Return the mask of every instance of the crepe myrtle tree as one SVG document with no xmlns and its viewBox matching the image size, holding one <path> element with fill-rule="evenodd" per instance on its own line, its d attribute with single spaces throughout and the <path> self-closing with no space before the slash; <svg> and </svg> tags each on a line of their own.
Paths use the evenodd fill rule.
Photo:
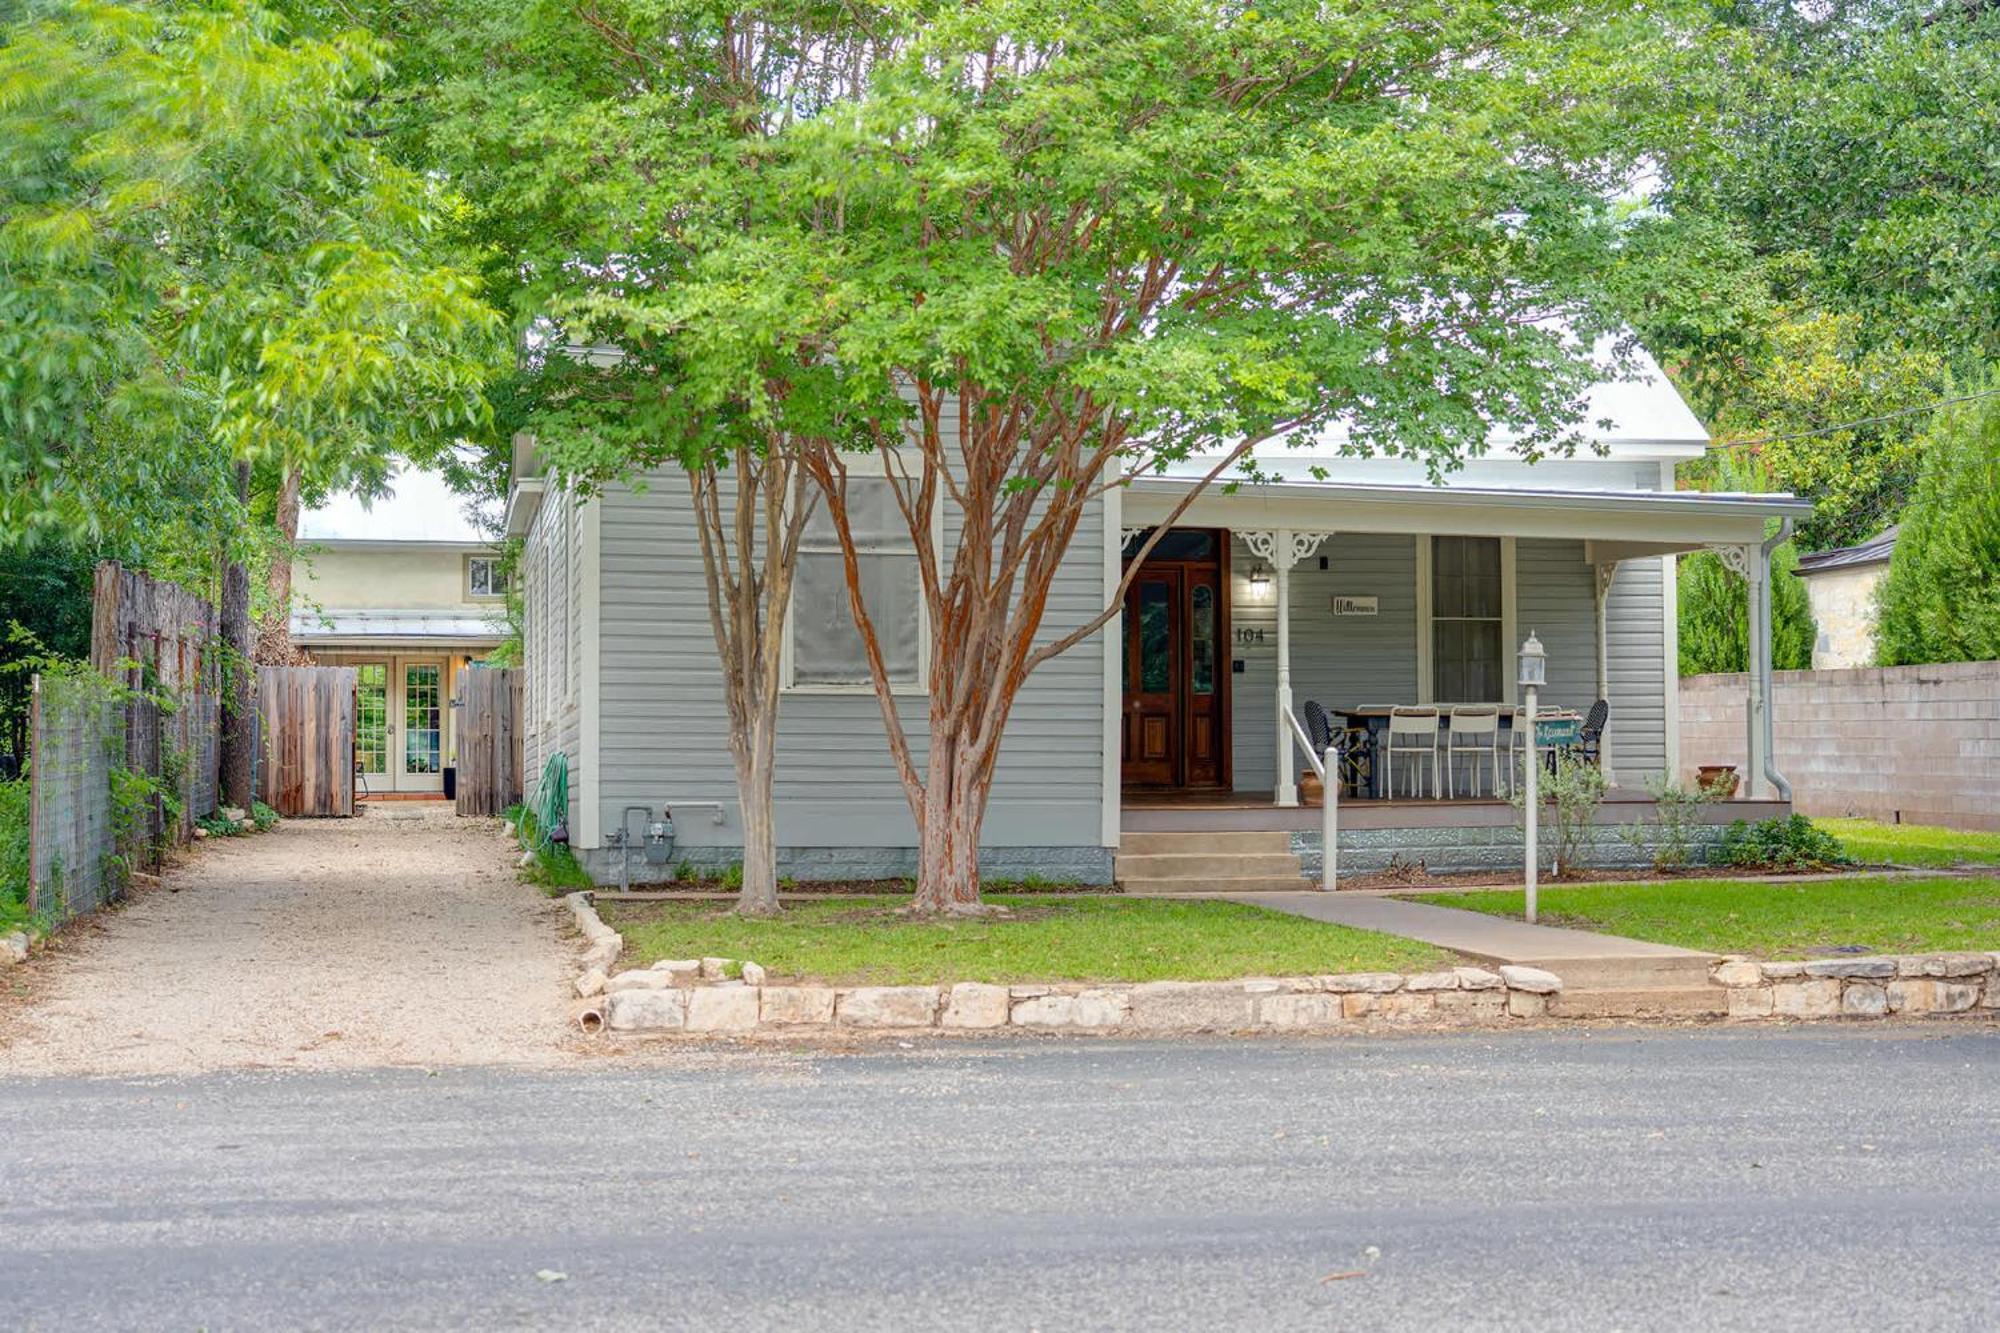
<svg viewBox="0 0 2000 1333">
<path fill-rule="evenodd" d="M 1123 0 L 1095 6 L 1002 0 L 934 12 L 873 72 L 865 96 L 790 127 L 774 158 L 756 232 L 811 237 L 823 264 L 840 274 L 841 318 L 825 331 L 824 354 L 860 382 L 895 388 L 894 410 L 870 412 L 867 442 L 909 535 L 930 636 L 925 745 L 918 756 L 885 650 L 884 609 L 864 596 L 851 454 L 823 446 L 806 452 L 844 558 L 849 602 L 919 841 L 918 912 L 980 912 L 978 849 L 1007 721 L 1029 676 L 1115 616 L 1125 585 L 1082 623 L 1044 626 L 1053 582 L 1088 511 L 1123 480 L 1199 458 L 1205 484 L 1254 481 L 1253 447 L 1344 426 L 1343 453 L 1408 456 L 1447 471 L 1504 427 L 1527 457 L 1574 448 L 1591 344 L 1613 328 L 1599 287 L 1617 236 L 1606 207 L 1662 113 L 1653 95 L 1675 36 L 1665 16 L 1628 5 L 1519 0 L 1409 9 L 1357 3 L 1225 5 L 1202 0 Z M 749 235 L 708 256 L 713 273 L 752 273 L 762 249 Z M 1125 582 L 1188 502 L 1192 491 L 1128 562 Z"/>
</svg>

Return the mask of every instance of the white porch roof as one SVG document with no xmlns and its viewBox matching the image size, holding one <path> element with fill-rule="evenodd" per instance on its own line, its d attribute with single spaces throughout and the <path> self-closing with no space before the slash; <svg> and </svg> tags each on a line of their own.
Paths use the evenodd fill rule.
<svg viewBox="0 0 2000 1333">
<path fill-rule="evenodd" d="M 1493 488 L 1337 482 L 1244 484 L 1231 494 L 1216 484 L 1199 495 L 1175 521 L 1179 526 L 1565 538 L 1591 541 L 1594 563 L 1695 549 L 1706 545 L 1763 541 L 1768 520 L 1809 515 L 1811 503 L 1789 495 L 1761 494 Z M 1177 477 L 1143 477 L 1132 480 L 1123 494 L 1120 522 L 1127 529 L 1164 522 L 1194 483 Z"/>
<path fill-rule="evenodd" d="M 448 610 L 405 609 L 294 611 L 290 626 L 293 640 L 309 645 L 398 643 L 443 645 L 457 643 L 482 645 L 498 643 L 504 636 L 504 627 L 492 616 Z"/>
</svg>

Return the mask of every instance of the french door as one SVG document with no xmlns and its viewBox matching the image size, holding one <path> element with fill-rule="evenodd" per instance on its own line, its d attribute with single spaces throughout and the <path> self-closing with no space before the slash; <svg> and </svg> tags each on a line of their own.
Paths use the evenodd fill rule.
<svg viewBox="0 0 2000 1333">
<path fill-rule="evenodd" d="M 441 791 L 443 786 L 445 697 L 444 664 L 440 661 L 403 661 L 401 669 L 400 711 L 401 733 L 400 767 L 395 784 L 397 790 L 416 792 Z"/>
<path fill-rule="evenodd" d="M 365 792 L 389 791 L 390 725 L 390 683 L 389 666 L 385 661 L 357 663 L 356 736 L 356 767 Z"/>
</svg>

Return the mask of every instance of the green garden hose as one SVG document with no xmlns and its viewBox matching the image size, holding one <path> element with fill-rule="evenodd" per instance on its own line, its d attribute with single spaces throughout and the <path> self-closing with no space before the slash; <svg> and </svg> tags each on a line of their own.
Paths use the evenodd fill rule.
<svg viewBox="0 0 2000 1333">
<path fill-rule="evenodd" d="M 555 830 L 566 821 L 569 803 L 567 759 L 565 752 L 557 751 L 550 755 L 544 766 L 530 809 L 533 820 L 532 841 L 524 837 L 524 844 L 532 851 L 543 852 L 549 847 Z"/>
</svg>

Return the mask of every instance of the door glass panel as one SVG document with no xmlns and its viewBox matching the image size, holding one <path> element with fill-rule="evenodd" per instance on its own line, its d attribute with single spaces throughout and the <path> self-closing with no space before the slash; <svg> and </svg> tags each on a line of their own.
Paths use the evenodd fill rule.
<svg viewBox="0 0 2000 1333">
<path fill-rule="evenodd" d="M 356 752 L 359 769 L 365 774 L 380 775 L 387 773 L 388 730 L 387 725 L 387 669 L 384 663 L 367 663 L 357 668 L 357 713 Z"/>
<path fill-rule="evenodd" d="M 409 774 L 430 774 L 440 772 L 441 729 L 440 666 L 433 664 L 407 666 L 405 676 L 405 772 Z"/>
<path fill-rule="evenodd" d="M 1192 686 L 1195 695 L 1209 695 L 1214 692 L 1217 648 L 1215 593 L 1213 587 L 1203 584 L 1194 587 L 1191 591 Z"/>
<path fill-rule="evenodd" d="M 1154 581 L 1141 584 L 1139 591 L 1139 688 L 1142 692 L 1159 693 L 1169 691 L 1171 684 L 1171 623 L 1170 588 L 1166 583 Z"/>
</svg>

